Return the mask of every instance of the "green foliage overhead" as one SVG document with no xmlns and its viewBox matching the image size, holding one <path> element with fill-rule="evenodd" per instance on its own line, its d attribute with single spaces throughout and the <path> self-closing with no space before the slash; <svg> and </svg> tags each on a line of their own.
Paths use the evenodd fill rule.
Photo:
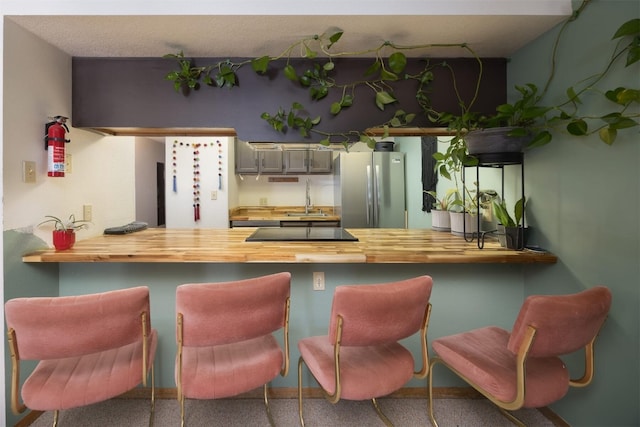
<svg viewBox="0 0 640 427">
<path fill-rule="evenodd" d="M 640 19 L 635 18 L 621 24 L 612 36 L 613 50 L 602 71 L 567 88 L 565 99 L 553 106 L 545 102 L 546 91 L 556 72 L 556 49 L 566 28 L 577 20 L 589 1 L 585 0 L 561 26 L 552 50 L 551 62 L 552 66 L 544 89 L 530 82 L 514 86 L 518 96 L 515 101 L 499 105 L 491 116 L 480 114 L 474 110 L 483 74 L 483 62 L 467 43 L 398 45 L 390 41 L 384 41 L 368 49 L 353 52 L 333 50 L 344 35 L 342 30 L 336 29 L 296 41 L 277 55 L 265 55 L 238 63 L 227 59 L 208 66 L 197 66 L 181 52 L 163 56 L 177 62 L 178 68 L 164 77 L 171 82 L 175 90 L 184 94 L 200 89 L 201 84 L 218 88 L 232 88 L 238 85 L 237 70 L 246 65 L 259 75 L 266 75 L 270 69 L 280 72 L 285 79 L 307 91 L 310 102 L 314 103 L 326 100 L 331 92 L 338 92 L 327 105 L 327 112 L 335 117 L 358 102 L 373 102 L 381 112 L 389 112 L 389 119 L 376 127 L 383 128 L 386 136 L 390 127 L 408 126 L 419 113 L 434 123 L 447 128 L 454 135 L 447 150 L 434 156 L 437 162 L 436 166 L 442 176 L 449 177 L 464 165 L 473 165 L 478 162 L 467 153 L 465 136 L 469 131 L 482 128 L 508 126 L 515 127 L 509 135 L 516 136 L 531 135 L 530 147 L 544 146 L 552 141 L 554 132 L 559 129 L 575 136 L 597 134 L 604 143 L 613 145 L 620 131 L 638 126 L 640 98 L 640 88 L 621 86 L 606 90 L 598 89 L 598 83 L 621 61 L 626 68 L 640 62 Z M 292 129 L 307 137 L 314 133 L 320 135 L 325 146 L 335 142 L 349 143 L 356 140 L 363 141 L 373 147 L 375 143 L 373 135 L 361 129 L 336 134 L 322 131 L 320 117 L 311 118 L 299 100 L 288 108 L 280 107 L 276 113 L 265 112 L 260 115 L 277 133 Z M 460 56 L 472 56 L 478 64 L 478 72 L 473 95 L 466 103 L 461 99 L 454 70 L 445 60 L 434 64 L 425 59 L 423 68 L 415 74 L 407 74 L 407 51 L 429 56 L 433 50 L 444 47 L 459 47 L 461 52 Z M 451 75 L 451 93 L 456 97 L 459 111 L 439 111 L 433 108 L 430 95 L 435 82 L 434 71 L 436 67 L 446 69 Z M 335 60 L 341 57 L 364 57 L 371 61 L 361 77 L 349 82 L 336 82 L 337 67 Z M 416 98 L 421 111 L 404 112 L 390 83 L 416 86 Z M 587 92 L 603 94 L 610 104 L 602 114 L 591 115 L 581 114 L 582 99 Z M 368 99 L 358 93 L 363 100 L 356 100 L 355 92 L 358 87 L 368 88 L 372 96 Z M 305 58 L 306 70 L 291 60 Z"/>
</svg>

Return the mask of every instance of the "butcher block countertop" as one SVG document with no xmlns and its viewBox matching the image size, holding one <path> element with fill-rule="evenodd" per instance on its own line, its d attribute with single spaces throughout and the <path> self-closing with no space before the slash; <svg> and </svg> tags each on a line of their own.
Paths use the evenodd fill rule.
<svg viewBox="0 0 640 427">
<path fill-rule="evenodd" d="M 497 242 L 487 240 L 484 249 L 478 249 L 476 241 L 468 243 L 462 238 L 446 232 L 438 232 L 428 229 L 346 229 L 360 241 L 294 242 L 245 242 L 246 238 L 254 232 L 254 227 L 226 229 L 175 229 L 153 228 L 125 235 L 103 235 L 76 242 L 73 248 L 63 251 L 48 249 L 24 255 L 23 262 L 51 262 L 184 263 L 253 263 L 424 263 L 447 264 L 502 263 L 523 264 L 540 263 L 549 264 L 557 262 L 557 257 L 549 253 L 537 253 L 530 251 L 515 251 L 501 248 Z"/>
</svg>

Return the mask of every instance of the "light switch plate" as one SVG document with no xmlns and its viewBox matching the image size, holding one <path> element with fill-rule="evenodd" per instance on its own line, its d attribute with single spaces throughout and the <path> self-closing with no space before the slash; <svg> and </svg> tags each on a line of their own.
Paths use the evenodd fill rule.
<svg viewBox="0 0 640 427">
<path fill-rule="evenodd" d="M 65 156 L 65 173 L 72 173 L 72 155 L 68 153 L 66 153 Z"/>
<path fill-rule="evenodd" d="M 22 169 L 22 179 L 24 183 L 36 183 L 36 161 L 23 161 L 22 164 L 23 168 Z"/>
</svg>

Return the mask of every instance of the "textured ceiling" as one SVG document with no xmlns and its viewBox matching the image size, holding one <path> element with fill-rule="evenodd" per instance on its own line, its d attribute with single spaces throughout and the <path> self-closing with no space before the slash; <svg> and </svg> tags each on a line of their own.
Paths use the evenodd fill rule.
<svg viewBox="0 0 640 427">
<path fill-rule="evenodd" d="M 188 57 L 256 57 L 264 55 L 277 55 L 300 38 L 322 33 L 333 28 L 341 28 L 345 33 L 334 50 L 354 52 L 375 47 L 384 41 L 405 45 L 466 42 L 482 57 L 507 57 L 566 18 L 557 14 L 545 15 L 493 15 L 477 16 L 453 15 L 445 16 L 325 16 L 321 15 L 305 16 L 228 16 L 77 16 L 5 16 L 9 19 L 72 56 L 87 57 L 159 57 L 165 54 L 183 51 Z M 449 57 L 464 56 L 459 48 L 440 48 L 426 52 L 413 52 L 414 56 L 432 56 Z"/>
</svg>

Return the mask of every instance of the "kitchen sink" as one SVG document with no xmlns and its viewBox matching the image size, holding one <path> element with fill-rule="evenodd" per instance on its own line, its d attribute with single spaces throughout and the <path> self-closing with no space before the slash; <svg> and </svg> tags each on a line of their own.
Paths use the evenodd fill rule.
<svg viewBox="0 0 640 427">
<path fill-rule="evenodd" d="M 323 212 L 319 211 L 321 212 L 311 212 L 307 213 L 301 212 L 288 212 L 287 211 L 286 216 L 291 217 L 323 217 L 327 216 L 327 214 Z"/>
</svg>

